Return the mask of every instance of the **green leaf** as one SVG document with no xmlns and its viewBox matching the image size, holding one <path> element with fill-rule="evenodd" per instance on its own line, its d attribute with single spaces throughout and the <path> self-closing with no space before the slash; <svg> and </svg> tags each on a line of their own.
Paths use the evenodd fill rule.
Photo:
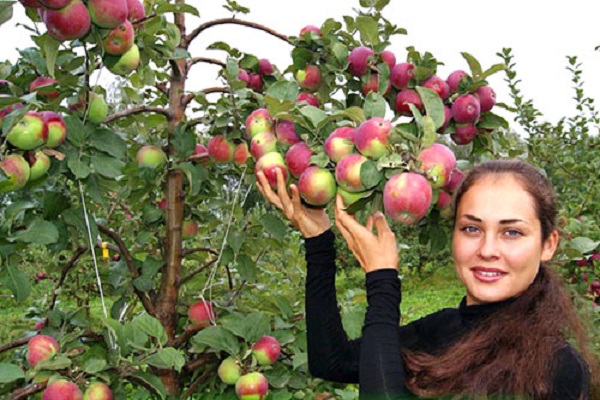
<svg viewBox="0 0 600 400">
<path fill-rule="evenodd" d="M 168 339 L 163 327 L 157 319 L 147 314 L 141 314 L 133 319 L 132 325 L 148 335 L 156 338 L 159 342 L 159 343 L 164 345 Z"/>
<path fill-rule="evenodd" d="M 46 65 L 49 77 L 54 77 L 55 73 L 55 65 L 56 59 L 61 42 L 49 35 L 46 35 L 44 39 L 44 51 L 46 59 Z"/>
<path fill-rule="evenodd" d="M 292 81 L 284 81 L 286 80 L 276 82 L 270 86 L 268 90 L 266 91 L 265 96 L 269 96 L 279 100 L 287 100 L 295 103 L 297 97 L 299 93 L 298 84 Z"/>
<path fill-rule="evenodd" d="M 269 334 L 270 330 L 270 319 L 267 314 L 260 312 L 253 312 L 245 316 L 239 316 L 223 321 L 223 327 L 228 331 L 244 339 L 248 342 L 254 342 L 264 335 Z"/>
<path fill-rule="evenodd" d="M 360 16 L 356 18 L 356 28 L 359 30 L 361 38 L 363 42 L 371 44 L 373 46 L 379 45 L 379 29 L 377 21 L 373 17 L 369 16 Z"/>
<path fill-rule="evenodd" d="M 485 79 L 490 76 L 498 72 L 506 70 L 506 66 L 503 64 L 495 64 L 482 73 L 481 78 L 481 79 Z"/>
<path fill-rule="evenodd" d="M 228 236 L 227 239 L 227 244 L 233 249 L 236 254 L 240 251 L 241 247 L 244 243 L 245 239 L 245 236 L 243 232 L 237 231 L 230 231 Z"/>
<path fill-rule="evenodd" d="M 435 125 L 432 119 L 429 115 L 425 115 L 421 120 L 421 124 L 419 127 L 421 131 L 421 141 L 422 139 L 421 147 L 423 148 L 428 147 L 435 143 L 436 137 L 437 136 L 436 131 Z"/>
<path fill-rule="evenodd" d="M 182 158 L 190 156 L 194 151 L 196 144 L 196 137 L 192 129 L 186 129 L 186 127 L 180 124 L 175 130 L 172 138 L 170 142 L 173 146 L 179 157 L 183 157 Z"/>
<path fill-rule="evenodd" d="M 364 111 L 361 107 L 352 106 L 343 111 L 342 114 L 345 117 L 350 119 L 357 124 L 364 122 L 367 118 L 365 115 Z"/>
<path fill-rule="evenodd" d="M 346 62 L 348 57 L 349 52 L 347 46 L 339 42 L 337 42 L 333 44 L 332 49 L 333 54 L 337 60 L 342 62 Z"/>
<path fill-rule="evenodd" d="M 123 175 L 123 170 L 125 163 L 119 159 L 106 155 L 99 153 L 91 157 L 91 164 L 95 171 L 99 174 L 107 178 L 111 179 L 116 178 Z"/>
<path fill-rule="evenodd" d="M 308 358 L 307 353 L 303 352 L 299 352 L 301 353 L 295 353 L 293 357 L 293 363 L 292 361 L 293 369 L 296 370 L 301 367 L 308 364 Z"/>
<path fill-rule="evenodd" d="M 11 291 L 14 297 L 17 302 L 21 302 L 28 298 L 30 294 L 31 290 L 31 286 L 29 277 L 23 272 L 13 266 L 8 264 L 0 276 L 0 282 L 7 288 Z"/>
<path fill-rule="evenodd" d="M 371 188 L 376 186 L 380 182 L 384 175 L 378 169 L 374 161 L 368 160 L 361 165 L 360 172 L 360 181 L 364 184 L 366 188 Z"/>
<path fill-rule="evenodd" d="M 112 156 L 123 160 L 126 156 L 127 148 L 127 143 L 120 136 L 110 129 L 102 128 L 95 130 L 89 139 L 89 145 Z"/>
<path fill-rule="evenodd" d="M 69 207 L 69 200 L 66 196 L 59 192 L 49 191 L 45 191 L 43 199 L 43 219 L 53 219 L 57 217 L 63 211 Z"/>
<path fill-rule="evenodd" d="M 481 114 L 479 122 L 477 123 L 477 127 L 483 129 L 491 129 L 502 128 L 509 129 L 509 123 L 502 117 L 498 115 L 494 114 L 490 112 L 486 112 Z"/>
<path fill-rule="evenodd" d="M 68 115 L 64 117 L 64 118 L 67 129 L 67 140 L 72 144 L 77 147 L 82 146 L 86 143 L 87 131 L 86 127 L 80 119 L 75 115 Z"/>
<path fill-rule="evenodd" d="M 11 203 L 5 208 L 5 218 L 10 221 L 16 219 L 23 212 L 27 210 L 33 209 L 37 206 L 34 202 L 30 201 L 18 201 Z"/>
<path fill-rule="evenodd" d="M 181 3 L 174 4 L 168 3 L 163 3 L 156 7 L 155 11 L 157 14 L 172 13 L 189 13 L 197 17 L 201 16 L 200 15 L 197 9 L 189 4 Z"/>
<path fill-rule="evenodd" d="M 60 354 L 55 356 L 51 358 L 40 362 L 36 365 L 35 369 L 54 370 L 60 370 L 71 367 L 72 363 L 71 359 L 65 355 Z"/>
<path fill-rule="evenodd" d="M 249 256 L 245 254 L 239 254 L 237 258 L 236 257 L 238 271 L 242 279 L 249 281 L 254 281 L 257 279 L 258 273 L 254 260 Z"/>
<path fill-rule="evenodd" d="M 141 371 L 137 371 L 130 375 L 131 379 L 134 383 L 138 380 L 145 383 L 145 387 L 149 387 L 153 389 L 155 394 L 159 396 L 162 400 L 167 398 L 167 393 L 162 382 L 159 377 L 152 374 Z"/>
<path fill-rule="evenodd" d="M 342 323 L 347 334 L 349 338 L 356 338 L 361 336 L 361 332 L 364 321 L 365 311 L 363 307 L 357 305 L 353 305 L 343 309 L 342 316 Z"/>
<path fill-rule="evenodd" d="M 0 3 L 0 25 L 1 25 L 8 21 L 12 18 L 13 14 L 13 10 L 12 6 L 15 2 L 9 1 L 3 1 L 1 2 Z"/>
<path fill-rule="evenodd" d="M 185 364 L 185 357 L 182 351 L 176 349 L 171 347 L 167 347 L 159 350 L 154 354 L 153 354 L 146 359 L 146 363 L 153 366 L 163 369 L 173 369 L 180 373 L 182 368 Z"/>
<path fill-rule="evenodd" d="M 467 62 L 470 68 L 471 73 L 471 77 L 475 80 L 479 80 L 482 79 L 482 68 L 478 60 L 473 57 L 473 56 L 466 52 L 460 52 L 463 57 Z"/>
<path fill-rule="evenodd" d="M 17 233 L 14 237 L 18 241 L 26 243 L 33 243 L 43 245 L 53 244 L 57 242 L 59 238 L 59 231 L 53 223 L 38 218 L 33 220 L 26 229 Z"/>
<path fill-rule="evenodd" d="M 67 166 L 72 173 L 74 174 L 77 179 L 83 179 L 87 178 L 90 174 L 91 170 L 87 163 L 80 160 L 79 152 L 75 149 L 71 149 L 66 152 Z"/>
<path fill-rule="evenodd" d="M 443 102 L 439 95 L 434 91 L 428 88 L 417 86 L 416 89 L 421 98 L 426 111 L 426 114 L 431 117 L 435 125 L 435 130 L 439 129 L 443 124 L 445 120 L 445 115 Z"/>
<path fill-rule="evenodd" d="M 220 326 L 212 326 L 201 331 L 191 338 L 191 343 L 194 345 L 205 345 L 217 351 L 224 351 L 231 355 L 236 355 L 240 350 L 240 345 L 238 340 L 232 333 Z"/>
<path fill-rule="evenodd" d="M 0 383 L 9 383 L 21 379 L 25 379 L 25 374 L 23 370 L 19 366 L 7 363 L 0 363 Z"/>
<path fill-rule="evenodd" d="M 279 218 L 271 213 L 265 213 L 260 218 L 260 222 L 267 232 L 277 239 L 277 240 L 282 241 L 285 236 L 287 229 L 287 225 Z"/>
<path fill-rule="evenodd" d="M 593 241 L 592 239 L 585 237 L 577 237 L 567 242 L 569 247 L 576 250 L 582 254 L 587 254 L 593 251 L 600 245 L 600 241 Z"/>
<path fill-rule="evenodd" d="M 380 117 L 382 118 L 385 117 L 386 111 L 386 102 L 384 98 L 381 94 L 374 92 L 370 92 L 366 97 L 364 104 L 364 108 L 365 118 Z"/>
<path fill-rule="evenodd" d="M 199 165 L 196 165 L 190 162 L 178 164 L 178 168 L 185 173 L 189 184 L 189 190 L 191 195 L 195 195 L 199 193 L 202 183 L 209 178 L 207 170 L 203 167 Z"/>
<path fill-rule="evenodd" d="M 301 114 L 308 118 L 311 123 L 313 127 L 317 127 L 321 121 L 325 119 L 328 115 L 324 111 L 319 108 L 312 106 L 308 105 L 301 108 L 300 110 Z"/>
</svg>

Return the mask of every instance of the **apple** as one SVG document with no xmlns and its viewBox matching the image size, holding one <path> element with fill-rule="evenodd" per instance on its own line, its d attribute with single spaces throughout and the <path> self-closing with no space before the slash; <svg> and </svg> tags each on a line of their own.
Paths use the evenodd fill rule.
<svg viewBox="0 0 600 400">
<path fill-rule="evenodd" d="M 240 68 L 238 74 L 237 79 L 246 83 L 246 86 L 250 85 L 249 84 L 249 76 L 248 72 L 244 69 Z"/>
<path fill-rule="evenodd" d="M 234 164 L 238 165 L 242 165 L 246 164 L 247 160 L 250 156 L 250 153 L 248 148 L 248 144 L 246 142 L 242 142 L 235 145 L 233 157 Z"/>
<path fill-rule="evenodd" d="M 10 114 L 14 111 L 24 108 L 23 104 L 19 103 L 14 103 L 16 104 L 9 105 L 1 109 L 0 110 L 0 134 L 2 130 L 2 125 L 5 117 Z"/>
<path fill-rule="evenodd" d="M 81 391 L 76 384 L 67 380 L 63 379 L 58 379 L 48 385 L 42 394 L 41 400 L 83 400 L 83 395 Z"/>
<path fill-rule="evenodd" d="M 471 94 L 464 94 L 455 99 L 451 107 L 452 118 L 458 123 L 466 123 L 473 122 L 477 121 L 480 115 L 480 103 L 477 97 Z"/>
<path fill-rule="evenodd" d="M 30 366 L 33 367 L 42 361 L 48 360 L 49 359 L 59 352 L 59 346 L 57 342 L 53 337 L 46 335 L 38 334 L 29 339 L 27 347 L 27 360 Z"/>
<path fill-rule="evenodd" d="M 316 107 L 320 107 L 320 103 L 318 98 L 315 94 L 306 92 L 301 92 L 298 96 L 296 100 L 297 103 L 301 103 L 304 102 L 309 105 Z"/>
<path fill-rule="evenodd" d="M 406 116 L 413 116 L 412 112 L 410 109 L 409 104 L 413 104 L 419 111 L 423 111 L 423 105 L 422 100 L 419 94 L 415 90 L 411 89 L 401 89 L 397 94 L 395 102 L 395 107 L 396 111 L 399 115 Z"/>
<path fill-rule="evenodd" d="M 261 76 L 257 74 L 251 73 L 248 78 L 247 87 L 252 90 L 256 92 L 261 92 L 263 88 L 263 80 Z"/>
<path fill-rule="evenodd" d="M 45 327 L 45 323 L 43 321 L 39 321 L 35 323 L 34 328 L 35 331 L 40 331 Z"/>
<path fill-rule="evenodd" d="M 442 100 L 446 100 L 450 93 L 450 88 L 447 82 L 443 80 L 443 79 L 436 75 L 432 75 L 423 81 L 421 84 L 422 87 L 428 88 L 434 91 L 439 95 Z"/>
<path fill-rule="evenodd" d="M 267 335 L 263 335 L 259 340 L 254 343 L 251 350 L 253 355 L 256 359 L 259 365 L 270 365 L 274 364 L 277 360 L 279 356 L 281 349 L 280 344 L 276 338 L 272 336 Z"/>
<path fill-rule="evenodd" d="M 198 233 L 199 229 L 199 225 L 197 221 L 193 220 L 184 220 L 182 226 L 182 238 L 185 239 L 189 239 L 195 237 Z"/>
<path fill-rule="evenodd" d="M 328 392 L 323 392 L 325 393 L 320 393 L 316 395 L 313 399 L 314 400 L 331 400 L 335 399 L 334 395 Z"/>
<path fill-rule="evenodd" d="M 237 361 L 232 357 L 228 357 L 223 360 L 220 364 L 217 371 L 218 375 L 222 382 L 231 385 L 235 385 L 240 377 L 241 375 L 241 368 Z"/>
<path fill-rule="evenodd" d="M 188 308 L 187 312 L 188 318 L 191 324 L 196 327 L 209 327 L 216 318 L 211 302 L 202 300 L 193 304 Z"/>
<path fill-rule="evenodd" d="M 421 169 L 429 181 L 430 181 L 433 188 L 441 188 L 449 181 L 451 172 L 456 168 L 456 159 L 455 155 L 450 148 L 442 144 L 434 143 L 434 144 L 422 150 L 417 157 Z"/>
<path fill-rule="evenodd" d="M 105 52 L 112 55 L 120 55 L 124 53 L 132 47 L 134 43 L 134 30 L 133 26 L 129 20 L 125 20 L 125 21 L 109 31 L 106 37 L 102 41 L 102 46 Z"/>
<path fill-rule="evenodd" d="M 33 157 L 33 164 L 30 159 L 30 172 L 29 181 L 34 181 L 40 178 L 45 175 L 48 171 L 50 167 L 51 163 L 50 159 L 43 151 L 37 150 Z"/>
<path fill-rule="evenodd" d="M 128 12 L 127 19 L 133 23 L 142 19 L 146 16 L 145 11 L 144 4 L 139 0 L 127 0 L 127 8 Z"/>
<path fill-rule="evenodd" d="M 427 213 L 432 201 L 432 189 L 427 179 L 422 175 L 410 172 L 404 172 L 394 175 L 388 180 L 384 187 L 383 194 L 383 201 L 385 213 L 394 221 L 405 224 L 412 224 L 423 218 Z"/>
<path fill-rule="evenodd" d="M 325 141 L 324 146 L 324 150 L 331 160 L 336 163 L 343 157 L 354 152 L 355 147 L 354 140 L 356 130 L 351 127 L 340 127 L 332 131 Z"/>
<path fill-rule="evenodd" d="M 309 146 L 304 142 L 298 142 L 290 147 L 286 153 L 285 158 L 285 162 L 288 166 L 289 170 L 294 177 L 298 178 L 310 164 L 310 159 L 313 153 Z"/>
<path fill-rule="evenodd" d="M 68 5 L 70 1 L 71 0 L 39 0 L 39 5 L 40 3 L 42 7 L 49 9 L 60 9 Z"/>
<path fill-rule="evenodd" d="M 34 111 L 29 111 L 17 122 L 7 134 L 6 138 L 9 143 L 20 150 L 33 150 L 45 144 L 48 136 L 48 128 L 40 114 Z"/>
<path fill-rule="evenodd" d="M 450 176 L 450 180 L 449 178 L 448 182 L 441 188 L 451 193 L 457 190 L 464 178 L 464 173 L 459 169 L 456 168 L 451 171 Z"/>
<path fill-rule="evenodd" d="M 361 87 L 362 92 L 364 96 L 372 92 L 379 93 L 379 78 L 378 80 L 379 75 L 376 73 L 371 73 Z M 387 86 L 383 94 L 386 97 L 389 93 L 391 88 L 391 84 L 388 80 Z"/>
<path fill-rule="evenodd" d="M 391 51 L 387 50 L 383 50 L 381 54 L 381 58 L 383 62 L 387 64 L 389 66 L 390 70 L 396 65 L 396 58 L 395 54 Z"/>
<path fill-rule="evenodd" d="M 49 9 L 45 10 L 42 19 L 48 30 L 49 35 L 60 41 L 74 40 L 84 37 L 89 31 L 91 27 L 91 19 L 87 8 L 82 0 L 73 0 L 66 6 L 58 10 Z"/>
<path fill-rule="evenodd" d="M 270 115 L 269 111 L 265 108 L 260 108 L 251 112 L 248 116 L 245 121 L 245 127 L 246 137 L 250 139 L 257 134 L 263 132 L 274 132 L 274 122 Z"/>
<path fill-rule="evenodd" d="M 101 94 L 90 92 L 89 97 L 89 108 L 86 120 L 94 124 L 99 124 L 105 120 L 108 115 L 108 106 Z"/>
<path fill-rule="evenodd" d="M 194 151 L 192 155 L 194 163 L 195 162 L 199 162 L 202 164 L 206 164 L 210 158 L 208 151 L 208 149 L 204 144 L 198 143 L 197 143 L 195 147 Z M 234 151 L 234 157 L 235 155 L 235 149 Z"/>
<path fill-rule="evenodd" d="M 91 382 L 88 387 L 85 391 L 83 395 L 83 400 L 113 400 L 113 394 L 108 385 L 104 383 L 99 381 Z"/>
<path fill-rule="evenodd" d="M 286 181 L 288 177 L 288 170 L 285 162 L 283 157 L 280 153 L 276 152 L 272 152 L 264 155 L 260 158 L 256 162 L 254 170 L 255 174 L 260 171 L 262 171 L 271 187 L 275 189 L 277 188 L 277 178 L 276 171 L 280 170 L 283 176 L 284 181 Z"/>
<path fill-rule="evenodd" d="M 88 7 L 91 19 L 96 25 L 102 28 L 112 29 L 126 21 L 128 16 L 127 0 L 88 0 Z"/>
<path fill-rule="evenodd" d="M 105 55 L 103 59 L 104 63 L 109 71 L 117 75 L 124 76 L 135 70 L 139 66 L 140 62 L 140 54 L 138 46 L 134 43 L 129 50 L 119 56 Z"/>
<path fill-rule="evenodd" d="M 273 74 L 274 70 L 273 66 L 269 60 L 264 58 L 258 60 L 258 73 L 261 75 L 269 75 Z"/>
<path fill-rule="evenodd" d="M 157 207 L 162 210 L 166 210 L 167 206 L 167 202 L 166 198 L 162 198 L 156 202 Z"/>
<path fill-rule="evenodd" d="M 311 206 L 322 207 L 328 204 L 336 196 L 336 182 L 331 172 L 327 169 L 316 166 L 310 166 L 302 172 L 299 178 L 298 185 L 299 194 L 304 201 Z"/>
<path fill-rule="evenodd" d="M 490 111 L 496 103 L 496 94 L 494 90 L 489 86 L 480 86 L 476 91 L 474 95 L 480 102 L 480 111 L 485 112 Z"/>
<path fill-rule="evenodd" d="M 56 79 L 49 77 L 44 76 L 40 76 L 35 78 L 30 84 L 29 89 L 30 92 L 35 92 L 40 95 L 42 95 L 50 99 L 54 99 L 58 98 L 60 94 L 57 90 L 51 89 L 45 87 L 56 85 L 58 83 Z"/>
<path fill-rule="evenodd" d="M 456 70 L 452 72 L 451 72 L 447 78 L 446 81 L 448 83 L 450 90 L 451 93 L 456 93 L 463 78 L 468 78 L 469 76 L 465 71 L 461 70 Z"/>
<path fill-rule="evenodd" d="M 410 63 L 399 63 L 392 68 L 390 72 L 390 80 L 393 87 L 397 89 L 403 89 L 407 88 L 410 81 L 414 76 L 414 64 Z"/>
<path fill-rule="evenodd" d="M 217 135 L 210 138 L 208 145 L 208 153 L 211 159 L 219 163 L 225 163 L 232 162 L 234 154 L 235 149 L 235 145 L 228 139 L 222 135 Z"/>
<path fill-rule="evenodd" d="M 259 372 L 251 372 L 241 376 L 238 380 L 235 386 L 237 395 L 240 400 L 264 400 L 268 392 L 268 382 L 264 375 Z"/>
<path fill-rule="evenodd" d="M 301 37 L 310 32 L 314 32 L 318 35 L 321 36 L 322 34 L 321 30 L 317 26 L 311 25 L 306 25 L 300 30 L 299 37 Z"/>
<path fill-rule="evenodd" d="M 295 76 L 298 83 L 301 88 L 308 90 L 313 92 L 318 90 L 322 83 L 322 78 L 321 73 L 318 67 L 314 65 L 307 65 L 304 69 L 300 69 L 296 72 Z"/>
<path fill-rule="evenodd" d="M 300 141 L 300 139 L 296 133 L 295 128 L 294 122 L 289 120 L 279 120 L 275 127 L 276 136 L 279 142 L 285 145 L 290 146 Z"/>
<path fill-rule="evenodd" d="M 356 130 L 354 138 L 354 142 L 356 147 L 361 154 L 372 159 L 377 160 L 387 153 L 388 149 L 388 140 L 392 126 L 390 122 L 380 117 L 373 117 L 363 122 L 362 122 Z"/>
<path fill-rule="evenodd" d="M 6 176 L 7 180 L 0 180 L 0 193 L 5 193 L 23 188 L 28 182 L 30 175 L 30 167 L 27 161 L 20 154 L 10 154 L 0 161 L 0 168 Z"/>
<path fill-rule="evenodd" d="M 29 8 L 38 9 L 44 6 L 37 0 L 19 0 L 19 1 L 24 7 Z"/>
<path fill-rule="evenodd" d="M 455 132 L 451 134 L 452 141 L 458 145 L 465 145 L 471 143 L 478 134 L 478 130 L 476 126 L 471 122 L 463 124 L 455 124 Z"/>
<path fill-rule="evenodd" d="M 64 120 L 59 114 L 52 111 L 41 111 L 40 114 L 44 123 L 46 124 L 48 132 L 46 141 L 45 146 L 49 148 L 53 148 L 57 147 L 65 141 L 67 136 L 67 129 L 66 124 Z"/>
<path fill-rule="evenodd" d="M 372 57 L 374 54 L 373 50 L 367 47 L 363 46 L 359 46 L 351 50 L 351 51 L 348 57 L 348 71 L 351 75 L 356 76 L 362 76 L 366 74 L 369 62 L 369 57 Z"/>
<path fill-rule="evenodd" d="M 250 151 L 255 160 L 267 153 L 277 151 L 277 137 L 273 133 L 269 132 L 262 132 L 252 137 L 250 144 Z"/>
<path fill-rule="evenodd" d="M 360 154 L 350 154 L 340 159 L 335 168 L 335 178 L 338 185 L 345 190 L 352 193 L 365 191 L 367 189 L 360 179 L 360 171 L 363 164 L 369 160 L 366 157 Z"/>
<path fill-rule="evenodd" d="M 163 150 L 159 147 L 151 145 L 144 145 L 137 151 L 136 158 L 137 163 L 139 168 L 150 168 L 155 169 L 161 167 L 166 163 L 167 159 L 166 155 Z"/>
<path fill-rule="evenodd" d="M 451 203 L 451 195 L 447 192 L 441 189 L 438 193 L 438 198 L 436 204 L 437 208 L 441 210 L 443 210 L 449 207 Z"/>
</svg>

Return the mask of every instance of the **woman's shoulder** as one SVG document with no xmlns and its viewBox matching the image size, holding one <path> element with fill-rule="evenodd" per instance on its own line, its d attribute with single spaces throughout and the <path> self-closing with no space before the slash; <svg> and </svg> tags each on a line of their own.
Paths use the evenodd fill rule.
<svg viewBox="0 0 600 400">
<path fill-rule="evenodd" d="M 590 376 L 589 368 L 585 360 L 579 352 L 567 342 L 564 346 L 557 350 L 554 359 L 553 390 L 553 398 L 559 399 L 579 398 L 579 394 L 589 394 Z M 585 395 L 583 398 L 587 398 Z"/>
</svg>

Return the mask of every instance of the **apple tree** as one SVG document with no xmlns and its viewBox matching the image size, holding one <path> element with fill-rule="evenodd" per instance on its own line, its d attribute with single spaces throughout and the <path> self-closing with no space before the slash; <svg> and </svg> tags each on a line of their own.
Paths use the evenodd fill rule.
<svg viewBox="0 0 600 400">
<path fill-rule="evenodd" d="M 463 53 L 465 62 L 447 77 L 438 76 L 439 59 L 413 48 L 391 49 L 390 38 L 407 33 L 384 16 L 386 0 L 361 0 L 357 14 L 285 34 L 238 17 L 250 11 L 231 0 L 223 5 L 231 17 L 198 23 L 199 9 L 185 1 L 23 0 L 17 4 L 3 3 L 1 15 L 10 17 L 10 7 L 26 7 L 30 23 L 22 29 L 30 34 L 36 46 L 20 50 L 19 62 L 0 66 L 2 135 L 0 145 L 0 283 L 19 303 L 29 298 L 32 278 L 19 268 L 41 253 L 55 288 L 28 313 L 39 323 L 20 338 L 0 347 L 13 356 L 0 364 L 2 394 L 17 399 L 44 392 L 48 398 L 76 398 L 79 392 L 92 391 L 121 398 L 232 398 L 271 393 L 274 399 L 292 399 L 327 391 L 343 398 L 356 398 L 356 390 L 315 380 L 308 375 L 302 304 L 303 266 L 301 239 L 262 199 L 254 186 L 258 170 L 272 182 L 278 171 L 298 186 L 304 201 L 311 207 L 328 207 L 338 192 L 350 211 L 363 215 L 375 209 L 384 210 L 400 231 L 411 232 L 434 253 L 445 247 L 450 197 L 467 167 L 477 160 L 510 155 L 506 121 L 493 112 L 496 95 L 485 79 L 504 68 L 500 63 L 485 69 L 471 54 Z M 276 37 L 290 49 L 292 64 L 284 68 L 235 48 L 235 43 L 214 42 L 202 55 L 190 54 L 191 45 L 209 29 L 224 24 L 238 24 Z M 188 89 L 194 67 L 207 63 L 221 67 L 216 85 L 196 91 Z M 100 74 L 113 74 L 114 84 L 104 87 L 97 82 Z M 345 315 L 347 326 L 361 326 L 356 316 Z"/>
</svg>

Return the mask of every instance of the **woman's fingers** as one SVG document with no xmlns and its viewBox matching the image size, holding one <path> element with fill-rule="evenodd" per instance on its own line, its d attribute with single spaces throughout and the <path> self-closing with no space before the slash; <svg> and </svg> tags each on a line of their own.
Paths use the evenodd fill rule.
<svg viewBox="0 0 600 400">
<path fill-rule="evenodd" d="M 279 197 L 272 189 L 266 177 L 262 171 L 258 171 L 256 175 L 258 180 L 257 182 L 257 186 L 259 190 L 265 199 L 278 208 L 281 209 L 283 208 Z"/>
</svg>

